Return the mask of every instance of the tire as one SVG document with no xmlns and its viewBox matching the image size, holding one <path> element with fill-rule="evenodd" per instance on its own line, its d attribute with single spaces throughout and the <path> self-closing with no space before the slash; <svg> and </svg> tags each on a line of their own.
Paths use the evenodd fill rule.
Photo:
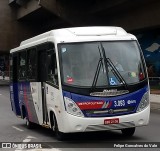
<svg viewBox="0 0 160 151">
<path fill-rule="evenodd" d="M 28 129 L 33 129 L 34 127 L 34 123 L 30 122 L 28 118 L 24 118 L 26 119 L 26 125 Z"/>
<path fill-rule="evenodd" d="M 127 137 L 129 137 L 133 136 L 133 135 L 135 131 L 135 127 L 131 128 L 129 128 L 123 129 L 121 130 L 123 135 Z"/>
<path fill-rule="evenodd" d="M 66 135 L 63 133 L 59 131 L 57 121 L 54 115 L 53 114 L 53 118 L 52 129 L 57 139 L 60 141 L 64 140 Z"/>
</svg>

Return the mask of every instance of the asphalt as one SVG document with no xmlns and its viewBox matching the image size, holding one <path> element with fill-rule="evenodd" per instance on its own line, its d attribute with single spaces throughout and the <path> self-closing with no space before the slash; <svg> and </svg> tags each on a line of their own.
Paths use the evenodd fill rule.
<svg viewBox="0 0 160 151">
<path fill-rule="evenodd" d="M 160 94 L 150 94 L 150 99 L 151 111 L 158 112 L 160 113 Z M 0 86 L 9 86 L 10 81 L 9 83 L 9 77 L 5 77 L 4 81 L 0 75 Z"/>
</svg>

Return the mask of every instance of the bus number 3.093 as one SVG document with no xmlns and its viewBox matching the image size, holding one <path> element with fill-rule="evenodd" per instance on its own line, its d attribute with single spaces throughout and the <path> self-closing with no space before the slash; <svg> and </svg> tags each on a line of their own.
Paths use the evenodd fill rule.
<svg viewBox="0 0 160 151">
<path fill-rule="evenodd" d="M 116 107 L 125 106 L 125 101 L 123 100 L 116 100 L 118 101 L 114 101 L 114 106 Z"/>
</svg>

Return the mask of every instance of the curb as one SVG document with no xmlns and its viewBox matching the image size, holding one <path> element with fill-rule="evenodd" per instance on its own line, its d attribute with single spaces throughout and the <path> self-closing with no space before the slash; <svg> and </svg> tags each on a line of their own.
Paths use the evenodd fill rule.
<svg viewBox="0 0 160 151">
<path fill-rule="evenodd" d="M 0 80 L 0 86 L 9 86 L 10 85 L 10 81 L 6 80 Z"/>
<path fill-rule="evenodd" d="M 152 109 L 151 107 L 150 113 L 153 113 L 160 114 L 160 109 Z"/>
<path fill-rule="evenodd" d="M 151 106 L 151 109 L 156 109 L 160 110 L 160 101 L 159 103 L 157 102 L 150 102 Z"/>
</svg>

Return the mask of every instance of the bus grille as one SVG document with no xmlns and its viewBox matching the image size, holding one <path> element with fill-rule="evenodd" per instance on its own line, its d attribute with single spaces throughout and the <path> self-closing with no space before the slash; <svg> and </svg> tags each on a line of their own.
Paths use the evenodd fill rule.
<svg viewBox="0 0 160 151">
<path fill-rule="evenodd" d="M 85 131 L 88 131 L 86 132 L 91 131 L 96 131 L 111 130 L 121 129 L 135 127 L 135 125 L 133 121 L 129 122 L 124 122 L 117 124 L 113 124 L 105 125 L 101 124 L 103 125 L 90 125 L 87 127 Z"/>
<path fill-rule="evenodd" d="M 118 90 L 114 91 L 116 90 L 111 90 L 109 91 L 105 90 L 102 92 L 94 92 L 89 94 L 92 96 L 99 96 L 103 97 L 108 96 L 115 96 L 122 95 L 130 92 L 127 90 L 122 90 L 116 91 Z"/>
<path fill-rule="evenodd" d="M 129 114 L 134 112 L 135 108 L 136 107 L 127 107 L 129 108 L 124 108 L 114 109 L 110 109 L 96 110 L 84 110 L 84 112 L 87 118 L 88 117 L 106 117 L 107 116 L 108 117 L 118 115 L 120 116 L 121 115 Z"/>
</svg>

